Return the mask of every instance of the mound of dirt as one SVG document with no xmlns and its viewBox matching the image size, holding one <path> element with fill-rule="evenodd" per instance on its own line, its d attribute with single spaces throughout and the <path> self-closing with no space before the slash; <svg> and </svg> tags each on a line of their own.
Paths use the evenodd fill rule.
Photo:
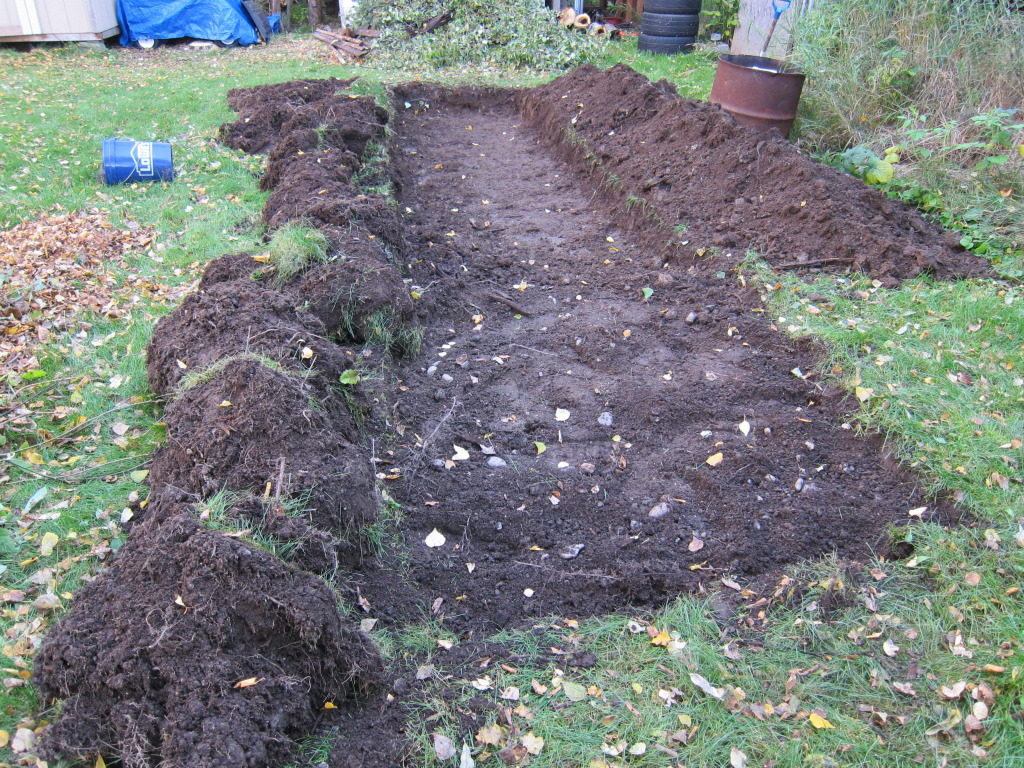
<svg viewBox="0 0 1024 768">
<path fill-rule="evenodd" d="M 294 745 L 293 738 L 309 730 L 326 702 L 341 703 L 379 678 L 383 670 L 375 650 L 361 633 L 348 629 L 338 615 L 335 596 L 320 579 L 296 571 L 248 543 L 203 528 L 190 513 L 138 525 L 112 565 L 77 594 L 68 615 L 49 633 L 37 658 L 35 678 L 45 702 L 64 698 L 64 707 L 43 738 L 43 755 L 92 759 L 99 754 L 134 768 L 165 765 L 198 768 L 233 766 L 257 768 L 287 763 Z"/>
<path fill-rule="evenodd" d="M 290 120 L 300 108 L 307 104 L 328 98 L 351 85 L 355 79 L 341 80 L 331 78 L 303 80 L 245 88 L 229 90 L 227 96 L 228 104 L 232 110 L 240 114 L 239 121 L 221 126 L 220 135 L 221 141 L 228 146 L 252 154 L 268 152 L 276 142 L 282 126 Z"/>
<path fill-rule="evenodd" d="M 780 135 L 756 132 L 739 124 L 717 106 L 682 98 L 665 81 L 655 84 L 623 64 L 604 71 L 588 65 L 520 95 L 521 110 L 554 145 L 599 163 L 606 180 L 650 206 L 664 243 L 673 240 L 677 245 L 660 249 L 666 259 L 690 257 L 698 247 L 714 246 L 741 254 L 750 249 L 777 267 L 796 268 L 826 266 L 865 272 L 889 284 L 926 272 L 945 278 L 987 274 L 988 262 L 962 249 L 958 240 L 905 204 L 895 201 L 851 176 L 808 159 Z"/>
<path fill-rule="evenodd" d="M 337 383 L 339 375 L 351 367 L 351 360 L 335 345 L 327 339 L 327 330 L 319 319 L 299 306 L 302 299 L 244 277 L 239 279 L 216 282 L 188 296 L 176 310 L 159 321 L 147 349 L 147 371 L 153 392 L 162 395 L 171 394 L 187 374 L 201 371 L 219 362 L 241 356 L 266 358 L 290 370 L 305 373 L 322 390 Z M 213 262 L 219 274 L 225 269 L 225 261 Z M 314 358 L 303 357 L 306 349 L 312 350 Z"/>
<path fill-rule="evenodd" d="M 358 438 L 351 415 L 342 409 L 336 417 L 319 407 L 313 393 L 300 374 L 273 370 L 255 359 L 236 359 L 219 369 L 211 379 L 195 385 L 169 403 L 164 419 L 167 425 L 167 441 L 154 455 L 149 479 L 154 493 L 158 494 L 165 488 L 175 489 L 205 500 L 224 490 L 264 493 L 269 484 L 276 495 L 296 500 L 310 514 L 316 527 L 326 531 L 349 533 L 354 539 L 362 527 L 373 520 L 376 511 L 369 459 L 352 442 Z"/>
<path fill-rule="evenodd" d="M 269 151 L 267 172 L 261 181 L 261 187 L 273 191 L 264 208 L 264 222 L 274 229 L 290 221 L 304 221 L 327 229 L 329 238 L 335 240 L 342 236 L 341 231 L 356 224 L 394 244 L 401 244 L 401 229 L 392 207 L 380 196 L 363 194 L 352 181 L 352 176 L 361 166 L 362 156 L 371 142 L 383 140 L 387 114 L 372 98 L 340 94 L 341 81 L 332 81 L 328 87 L 301 81 L 293 87 L 288 84 L 247 91 L 232 91 L 228 102 L 241 113 L 237 122 L 220 127 L 221 140 L 230 146 L 250 152 Z"/>
</svg>

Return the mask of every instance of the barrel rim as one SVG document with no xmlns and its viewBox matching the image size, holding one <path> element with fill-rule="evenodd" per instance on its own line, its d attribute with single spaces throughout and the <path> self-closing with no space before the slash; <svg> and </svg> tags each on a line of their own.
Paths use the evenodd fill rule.
<svg viewBox="0 0 1024 768">
<path fill-rule="evenodd" d="M 756 66 L 764 69 L 753 70 L 766 76 L 783 75 L 805 77 L 806 73 L 788 62 L 767 57 L 742 54 L 723 54 L 719 54 L 719 62 L 744 69 L 751 70 Z M 772 68 L 778 71 L 773 72 L 763 70 Z"/>
</svg>

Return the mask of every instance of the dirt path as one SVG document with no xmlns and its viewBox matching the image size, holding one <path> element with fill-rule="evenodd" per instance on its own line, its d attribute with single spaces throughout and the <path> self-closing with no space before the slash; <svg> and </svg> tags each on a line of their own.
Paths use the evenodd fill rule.
<svg viewBox="0 0 1024 768">
<path fill-rule="evenodd" d="M 423 359 L 401 373 L 405 385 L 395 396 L 395 425 L 406 437 L 396 456 L 403 475 L 394 492 L 408 513 L 407 544 L 412 554 L 412 575 L 432 599 L 441 598 L 455 628 L 484 628 L 553 613 L 576 617 L 660 601 L 681 591 L 696 590 L 724 576 L 750 578 L 800 560 L 835 551 L 844 556 L 864 556 L 889 522 L 903 522 L 910 508 L 927 505 L 914 484 L 884 467 L 875 445 L 854 435 L 837 401 L 792 371 L 813 369 L 813 357 L 772 328 L 756 295 L 711 263 L 651 270 L 651 244 L 614 226 L 621 214 L 548 150 L 507 99 L 486 97 L 470 106 L 458 95 L 446 106 L 440 93 L 405 93 L 397 146 L 404 185 L 401 200 L 417 259 L 409 267 L 431 311 Z M 447 544 L 434 550 L 423 543 L 435 527 Z"/>
</svg>

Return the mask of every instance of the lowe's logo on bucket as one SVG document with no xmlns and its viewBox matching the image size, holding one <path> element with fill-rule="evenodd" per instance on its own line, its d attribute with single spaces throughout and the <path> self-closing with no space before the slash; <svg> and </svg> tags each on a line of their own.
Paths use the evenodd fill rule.
<svg viewBox="0 0 1024 768">
<path fill-rule="evenodd" d="M 135 164 L 135 172 L 140 177 L 151 177 L 154 175 L 153 162 L 153 142 L 136 142 L 132 148 L 131 152 L 131 156 Z"/>
</svg>

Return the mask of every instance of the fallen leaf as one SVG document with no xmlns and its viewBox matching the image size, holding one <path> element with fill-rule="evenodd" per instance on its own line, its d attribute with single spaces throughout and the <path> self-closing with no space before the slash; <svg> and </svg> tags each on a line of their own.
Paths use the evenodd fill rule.
<svg viewBox="0 0 1024 768">
<path fill-rule="evenodd" d="M 454 454 L 452 457 L 452 461 L 464 461 L 469 459 L 470 457 L 468 450 L 456 444 L 452 447 L 454 447 Z"/>
<path fill-rule="evenodd" d="M 744 418 L 738 425 L 739 430 L 744 437 L 748 436 L 751 430 L 751 426 L 748 421 Z"/>
<path fill-rule="evenodd" d="M 585 687 L 577 682 L 567 680 L 563 682 L 562 687 L 563 692 L 567 699 L 571 701 L 583 701 L 587 696 Z"/>
<path fill-rule="evenodd" d="M 534 442 L 535 448 L 538 455 L 542 454 L 546 451 L 547 447 L 543 442 Z"/>
<path fill-rule="evenodd" d="M 925 736 L 934 736 L 944 731 L 949 731 L 961 722 L 962 716 L 959 709 L 951 709 L 946 719 L 939 723 L 931 727 L 925 731 Z"/>
<path fill-rule="evenodd" d="M 333 709 L 337 709 L 337 707 L 334 703 L 330 701 L 326 701 L 323 706 L 323 709 L 328 710 Z"/>
<path fill-rule="evenodd" d="M 25 728 L 17 728 L 14 737 L 11 741 L 11 748 L 13 752 L 18 753 L 28 752 L 34 748 L 36 740 L 36 734 L 31 729 Z"/>
<path fill-rule="evenodd" d="M 873 388 L 868 388 L 857 386 L 854 390 L 854 394 L 861 402 L 865 402 L 873 396 L 874 392 Z"/>
<path fill-rule="evenodd" d="M 718 700 L 724 699 L 725 692 L 723 688 L 718 688 L 712 685 L 706 678 L 699 674 L 690 672 L 689 677 L 692 683 L 707 694 Z"/>
<path fill-rule="evenodd" d="M 910 682 L 894 682 L 892 685 L 893 690 L 905 695 L 913 697 L 918 694 Z"/>
<path fill-rule="evenodd" d="M 130 428 L 128 424 L 121 422 L 116 422 L 111 428 L 114 433 L 119 436 L 122 436 L 127 433 Z"/>
<path fill-rule="evenodd" d="M 480 728 L 475 737 L 478 744 L 486 746 L 496 746 L 500 744 L 503 736 L 501 728 L 496 723 Z"/>
<path fill-rule="evenodd" d="M 836 727 L 825 718 L 817 714 L 812 712 L 809 717 L 810 722 L 813 727 L 817 729 L 831 729 Z"/>
<path fill-rule="evenodd" d="M 747 755 L 743 752 L 735 747 L 730 747 L 730 764 L 731 768 L 745 768 L 747 760 Z"/>
<path fill-rule="evenodd" d="M 420 681 L 428 679 L 434 674 L 434 666 L 431 664 L 419 666 L 414 677 Z"/>
<path fill-rule="evenodd" d="M 940 696 L 947 699 L 956 699 L 960 697 L 966 688 L 966 682 L 962 680 L 956 682 L 949 686 L 940 686 L 939 691 Z"/>
<path fill-rule="evenodd" d="M 694 534 L 691 541 L 687 547 L 690 552 L 696 552 L 700 550 L 704 547 L 704 541 L 700 539 Z"/>
<path fill-rule="evenodd" d="M 989 714 L 989 707 L 984 701 L 976 701 L 972 706 L 972 714 L 980 721 L 986 719 Z"/>
<path fill-rule="evenodd" d="M 60 539 L 58 535 L 52 532 L 47 532 L 42 537 L 40 543 L 40 555 L 44 557 L 50 556 Z"/>
<path fill-rule="evenodd" d="M 228 407 L 232 407 L 233 403 L 226 399 L 221 401 L 218 405 L 218 407 L 226 408 Z"/>
<path fill-rule="evenodd" d="M 446 537 L 435 528 L 428 535 L 424 541 L 427 547 L 434 548 L 440 547 L 444 545 L 446 541 Z"/>
<path fill-rule="evenodd" d="M 520 689 L 515 686 L 510 686 L 500 693 L 500 698 L 502 699 L 512 701 L 518 701 L 520 698 Z"/>
<path fill-rule="evenodd" d="M 558 408 L 555 412 L 555 420 L 559 422 L 563 422 L 568 420 L 570 418 L 571 414 L 569 410 Z"/>
<path fill-rule="evenodd" d="M 438 760 L 442 761 L 446 761 L 452 758 L 456 755 L 456 750 L 453 741 L 445 735 L 435 732 L 433 735 L 433 746 L 435 754 Z"/>
<path fill-rule="evenodd" d="M 716 467 L 722 463 L 724 458 L 723 454 L 721 452 L 717 452 L 707 458 L 705 463 L 712 467 Z"/>
<path fill-rule="evenodd" d="M 0 730 L 0 749 L 1 749 L 7 746 L 10 740 L 9 733 L 5 730 Z"/>
<path fill-rule="evenodd" d="M 251 678 L 244 679 L 234 684 L 233 688 L 238 689 L 242 689 L 255 686 L 256 685 L 263 681 L 264 678 L 251 677 Z"/>
<path fill-rule="evenodd" d="M 967 584 L 972 586 L 976 586 L 980 584 L 981 578 L 980 573 L 974 572 L 970 572 L 965 575 L 964 579 Z"/>
<path fill-rule="evenodd" d="M 521 743 L 531 755 L 539 755 L 545 744 L 544 738 L 537 736 L 530 731 L 521 736 Z"/>
<path fill-rule="evenodd" d="M 670 635 L 662 630 L 651 639 L 651 644 L 655 646 L 667 647 L 671 639 Z"/>
<path fill-rule="evenodd" d="M 646 754 L 647 750 L 647 745 L 643 742 L 638 742 L 628 748 L 628 752 L 630 755 L 639 756 Z"/>
<path fill-rule="evenodd" d="M 895 657 L 898 653 L 900 649 L 898 645 L 890 639 L 887 639 L 883 644 L 883 651 L 887 657 Z"/>
<path fill-rule="evenodd" d="M 929 507 L 923 506 L 921 507 L 915 508 L 908 511 L 908 516 L 912 517 L 916 517 L 920 520 Z"/>
<path fill-rule="evenodd" d="M 471 682 L 472 687 L 477 690 L 482 691 L 490 690 L 494 684 L 494 680 L 488 675 L 483 676 L 483 677 L 476 679 Z"/>
<path fill-rule="evenodd" d="M 472 756 L 472 751 L 469 743 L 463 742 L 460 758 L 460 768 L 475 768 L 476 763 Z"/>
</svg>

